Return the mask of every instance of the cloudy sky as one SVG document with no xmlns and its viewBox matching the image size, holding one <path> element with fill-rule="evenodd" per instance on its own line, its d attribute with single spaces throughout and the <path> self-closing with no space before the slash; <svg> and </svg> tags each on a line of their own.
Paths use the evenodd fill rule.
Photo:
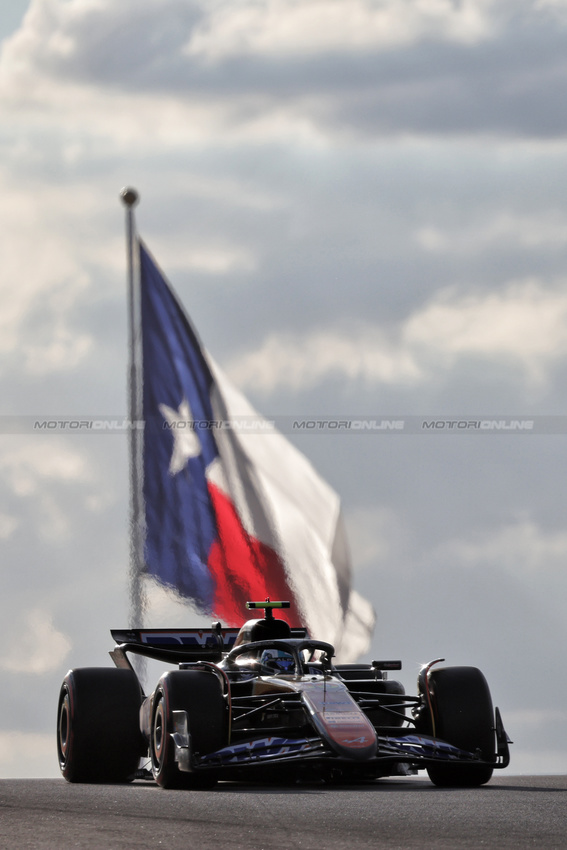
<svg viewBox="0 0 567 850">
<path fill-rule="evenodd" d="M 34 420 L 61 417 L 123 417 L 126 412 L 126 321 L 124 211 L 117 196 L 124 185 L 135 185 L 142 197 L 136 214 L 140 231 L 180 295 L 208 349 L 259 410 L 286 423 L 292 418 L 403 420 L 403 431 L 288 434 L 342 497 L 358 587 L 377 609 L 378 623 L 369 657 L 402 658 L 402 681 L 413 693 L 419 664 L 440 656 L 452 664 L 472 664 L 484 670 L 514 743 L 511 773 L 567 772 L 567 688 L 565 674 L 567 562 L 567 0 L 30 0 L 4 0 L 0 14 L 0 220 L 2 243 L 0 334 L 0 537 L 2 544 L 0 611 L 0 776 L 57 776 L 54 732 L 58 686 L 69 666 L 106 665 L 111 628 L 128 624 L 127 447 L 124 433 L 37 433 Z M 163 617 L 200 623 L 156 594 L 153 625 L 167 625 Z"/>
</svg>

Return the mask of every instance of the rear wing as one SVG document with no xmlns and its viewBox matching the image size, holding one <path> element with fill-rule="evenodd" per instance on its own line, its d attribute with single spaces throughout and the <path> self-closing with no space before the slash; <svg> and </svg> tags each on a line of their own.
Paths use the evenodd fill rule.
<svg viewBox="0 0 567 850">
<path fill-rule="evenodd" d="M 239 631 L 237 628 L 223 628 L 220 623 L 212 628 L 182 629 L 130 629 L 124 630 L 112 629 L 111 634 L 117 645 L 110 655 L 116 666 L 130 668 L 130 663 L 126 656 L 128 652 L 174 664 L 190 661 L 201 661 L 217 662 L 221 660 L 223 655 L 232 649 Z"/>
<path fill-rule="evenodd" d="M 240 629 L 223 627 L 219 622 L 211 628 L 181 629 L 112 629 L 111 634 L 116 643 L 115 649 L 109 653 L 117 667 L 132 668 L 126 654 L 129 652 L 169 663 L 176 664 L 191 661 L 207 661 L 215 663 L 221 661 L 223 656 L 233 648 Z M 302 628 L 291 628 L 292 637 L 306 637 L 306 630 Z"/>
<path fill-rule="evenodd" d="M 239 628 L 225 628 L 219 625 L 211 628 L 185 629 L 143 629 L 111 630 L 111 634 L 117 645 L 125 643 L 157 648 L 162 647 L 191 650 L 199 650 L 213 646 L 218 647 L 220 637 L 220 644 L 227 653 L 233 646 L 239 632 Z"/>
</svg>

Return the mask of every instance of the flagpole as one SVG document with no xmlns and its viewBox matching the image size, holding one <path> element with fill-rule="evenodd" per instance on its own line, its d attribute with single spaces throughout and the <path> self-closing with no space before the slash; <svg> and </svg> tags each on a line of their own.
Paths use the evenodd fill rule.
<svg viewBox="0 0 567 850">
<path fill-rule="evenodd" d="M 128 340 L 129 362 L 128 368 L 129 458 L 130 508 L 129 525 L 129 555 L 130 605 L 129 624 L 130 628 L 143 628 L 146 599 L 142 579 L 144 568 L 143 543 L 142 476 L 142 425 L 143 417 L 141 387 L 141 356 L 139 332 L 140 322 L 140 302 L 138 272 L 135 250 L 136 236 L 135 232 L 134 209 L 139 199 L 137 191 L 131 188 L 124 188 L 121 193 L 121 199 L 126 211 L 127 268 L 128 280 Z M 138 674 L 142 672 L 143 663 L 139 667 Z"/>
</svg>

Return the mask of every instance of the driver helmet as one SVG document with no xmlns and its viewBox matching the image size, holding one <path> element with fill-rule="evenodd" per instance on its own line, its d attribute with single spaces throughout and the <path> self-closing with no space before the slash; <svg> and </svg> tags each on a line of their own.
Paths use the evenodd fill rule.
<svg viewBox="0 0 567 850">
<path fill-rule="evenodd" d="M 273 649 L 268 649 L 263 651 L 261 658 L 262 665 L 274 670 L 275 672 L 288 673 L 294 673 L 295 662 L 292 654 L 285 651 Z"/>
</svg>

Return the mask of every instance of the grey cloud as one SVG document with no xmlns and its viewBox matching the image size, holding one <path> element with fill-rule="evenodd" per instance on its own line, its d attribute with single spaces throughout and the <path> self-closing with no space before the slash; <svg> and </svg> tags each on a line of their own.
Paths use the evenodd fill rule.
<svg viewBox="0 0 567 850">
<path fill-rule="evenodd" d="M 153 0 L 142 0 L 136 3 L 125 0 L 119 4 L 103 4 L 83 10 L 78 14 L 64 4 L 56 4 L 50 8 L 37 1 L 35 7 L 36 15 L 28 25 L 36 37 L 32 56 L 40 71 L 63 79 L 84 81 L 100 84 L 140 87 L 139 83 L 150 73 L 150 77 L 158 77 L 168 72 L 173 59 L 180 51 L 193 25 L 202 19 L 205 13 L 200 3 L 181 0 L 168 0 L 164 3 Z"/>
<path fill-rule="evenodd" d="M 71 82 L 80 82 L 138 94 L 149 93 L 230 104 L 231 122 L 244 123 L 286 103 L 303 113 L 325 132 L 344 134 L 349 132 L 370 138 L 402 134 L 465 135 L 477 133 L 548 138 L 564 135 L 566 127 L 562 98 L 567 70 L 567 29 L 552 9 L 536 9 L 531 2 L 497 4 L 493 9 L 493 33 L 473 43 L 451 43 L 441 31 L 437 37 L 430 31 L 414 43 L 372 49 L 346 46 L 300 52 L 292 57 L 246 52 L 214 60 L 184 50 L 196 29 L 215 25 L 214 9 L 205 3 L 172 1 L 157 3 L 148 1 L 132 5 L 126 2 L 88 9 L 81 15 L 66 14 L 63 6 L 58 19 L 44 19 L 33 59 L 37 72 Z M 70 39 L 73 50 L 61 50 L 60 40 Z"/>
<path fill-rule="evenodd" d="M 404 133 L 451 135 L 467 135 L 481 132 L 489 135 L 546 137 L 563 136 L 567 127 L 561 103 L 567 71 L 565 56 L 565 31 L 531 31 L 503 40 L 471 48 L 448 45 L 416 48 L 409 54 L 368 60 L 363 80 L 353 85 L 349 99 L 338 103 L 334 115 L 338 125 L 353 126 L 365 136 L 372 136 Z"/>
</svg>

